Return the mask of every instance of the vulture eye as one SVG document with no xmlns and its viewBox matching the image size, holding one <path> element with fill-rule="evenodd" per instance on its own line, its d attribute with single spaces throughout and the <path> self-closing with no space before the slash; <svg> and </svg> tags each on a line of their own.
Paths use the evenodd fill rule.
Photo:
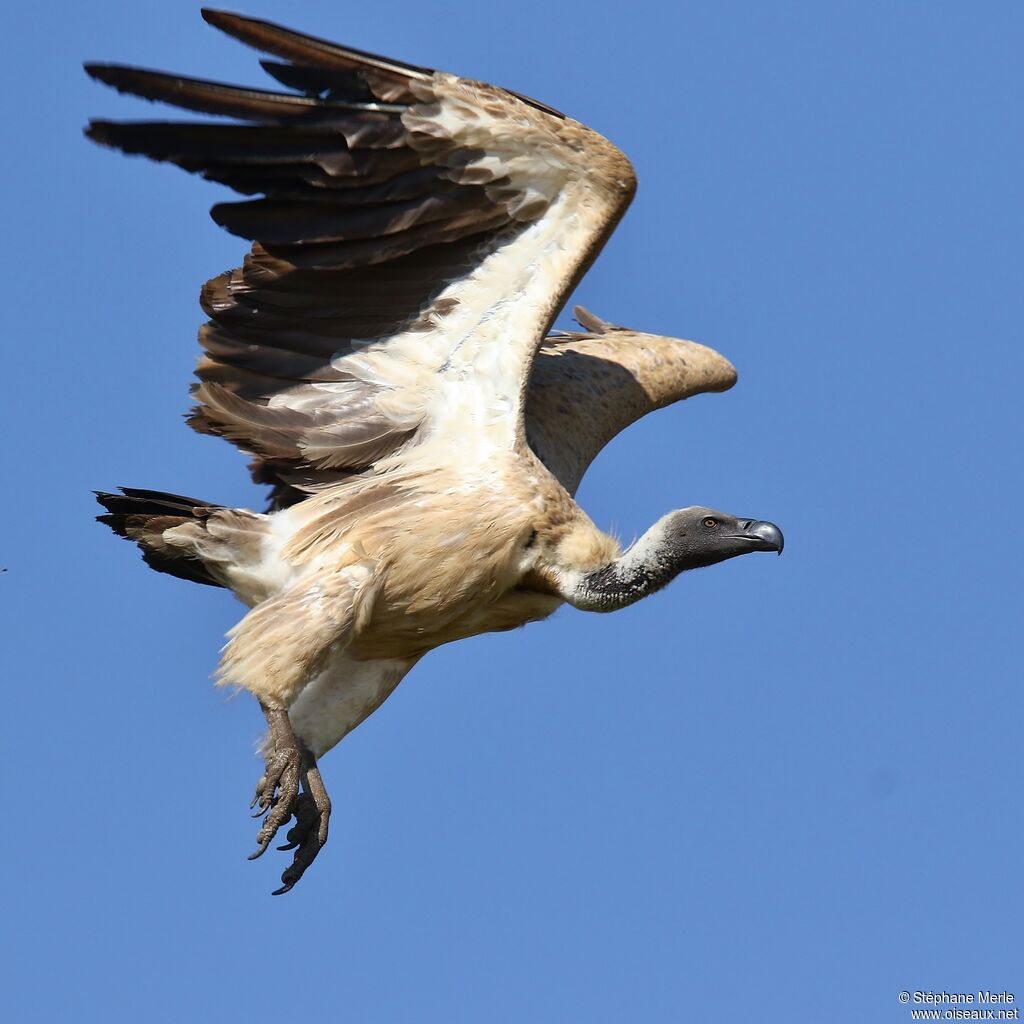
<svg viewBox="0 0 1024 1024">
<path fill-rule="evenodd" d="M 713 528 L 717 525 L 717 521 L 711 517 L 706 517 L 703 521 L 703 526 L 707 528 Z"/>
</svg>

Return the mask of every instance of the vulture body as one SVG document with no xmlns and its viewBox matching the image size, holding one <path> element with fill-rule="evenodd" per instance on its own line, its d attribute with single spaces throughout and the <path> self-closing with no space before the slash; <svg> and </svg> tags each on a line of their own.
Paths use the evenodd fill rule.
<svg viewBox="0 0 1024 1024">
<path fill-rule="evenodd" d="M 91 122 L 86 134 L 98 143 L 173 163 L 253 198 L 213 207 L 216 222 L 253 243 L 243 265 L 205 284 L 193 428 L 227 438 L 253 457 L 253 478 L 272 487 L 268 513 L 226 508 L 202 500 L 140 489 L 98 494 L 108 526 L 139 545 L 147 562 L 159 571 L 233 591 L 251 610 L 231 632 L 218 669 L 219 683 L 252 691 L 267 716 L 266 765 L 254 802 L 264 814 L 256 857 L 292 816 L 289 844 L 295 852 L 278 893 L 292 888 L 326 841 L 330 806 L 316 761 L 383 702 L 420 656 L 443 643 L 544 618 L 564 603 L 599 612 L 622 607 L 669 583 L 679 572 L 757 550 L 782 551 L 782 534 L 772 524 L 691 506 L 668 514 L 625 552 L 572 499 L 583 473 L 605 443 L 645 413 L 697 393 L 726 390 L 736 379 L 728 360 L 696 343 L 625 330 L 578 309 L 579 333 L 549 333 L 558 311 L 623 214 L 636 188 L 627 157 L 600 135 L 541 103 L 495 87 L 345 48 L 254 19 L 204 10 L 207 22 L 276 58 L 262 66 L 291 92 L 247 89 L 115 65 L 86 64 L 89 75 L 124 92 L 231 119 L 218 122 Z"/>
</svg>

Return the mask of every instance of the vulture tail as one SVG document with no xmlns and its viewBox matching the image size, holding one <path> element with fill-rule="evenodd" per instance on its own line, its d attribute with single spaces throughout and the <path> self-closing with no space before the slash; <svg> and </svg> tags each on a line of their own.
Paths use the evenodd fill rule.
<svg viewBox="0 0 1024 1024">
<path fill-rule="evenodd" d="M 253 542 L 260 545 L 264 531 L 263 518 L 242 510 L 236 510 L 179 495 L 136 488 L 120 488 L 121 494 L 95 492 L 98 501 L 107 511 L 96 519 L 106 524 L 118 535 L 136 543 L 141 549 L 144 561 L 155 570 L 197 583 L 231 587 L 230 570 Z"/>
</svg>

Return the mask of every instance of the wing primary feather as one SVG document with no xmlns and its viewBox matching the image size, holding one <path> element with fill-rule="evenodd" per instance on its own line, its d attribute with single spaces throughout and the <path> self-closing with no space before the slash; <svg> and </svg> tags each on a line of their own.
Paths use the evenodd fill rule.
<svg viewBox="0 0 1024 1024">
<path fill-rule="evenodd" d="M 343 47 L 323 39 L 297 32 L 266 21 L 215 9 L 203 8 L 201 14 L 205 21 L 221 31 L 259 50 L 302 63 L 325 67 L 355 68 L 368 67 L 399 79 L 429 79 L 434 72 L 430 69 L 386 58 L 353 48 Z"/>
<path fill-rule="evenodd" d="M 332 68 L 312 67 L 261 59 L 260 64 L 269 75 L 284 86 L 314 96 L 325 95 L 326 99 L 360 102 L 377 102 L 366 81 L 357 71 L 345 68 Z"/>
<path fill-rule="evenodd" d="M 336 132 L 259 125 L 201 124 L 182 122 L 114 122 L 95 120 L 85 130 L 86 136 L 95 142 L 133 154 L 142 154 L 156 160 L 173 162 L 191 171 L 202 170 L 209 162 L 232 161 L 244 164 L 293 163 L 301 159 L 342 175 L 357 173 L 344 138 Z"/>
<path fill-rule="evenodd" d="M 201 79 L 115 64 L 87 63 L 84 68 L 93 79 L 115 88 L 118 92 L 138 96 L 147 100 L 165 102 L 181 108 L 208 114 L 230 116 L 245 120 L 262 121 L 321 123 L 329 122 L 338 115 L 344 116 L 354 111 L 387 115 L 401 112 L 407 108 L 405 104 L 328 100 L 267 90 L 228 85 Z"/>
<path fill-rule="evenodd" d="M 214 162 L 202 169 L 203 178 L 227 185 L 237 192 L 248 195 L 263 193 L 274 198 L 340 206 L 357 206 L 414 199 L 419 196 L 442 194 L 458 190 L 459 186 L 446 180 L 438 168 L 428 167 L 391 175 L 383 168 L 362 178 L 350 177 L 338 179 L 327 175 L 316 176 L 314 167 L 303 163 L 267 166 Z"/>
<path fill-rule="evenodd" d="M 494 205 L 482 189 L 461 188 L 446 194 L 432 194 L 405 201 L 355 207 L 330 206 L 322 202 L 304 203 L 264 199 L 216 204 L 210 212 L 217 224 L 234 234 L 269 245 L 278 244 L 315 244 L 322 241 L 348 241 L 370 238 L 383 238 L 414 227 L 478 210 L 494 210 Z"/>
</svg>

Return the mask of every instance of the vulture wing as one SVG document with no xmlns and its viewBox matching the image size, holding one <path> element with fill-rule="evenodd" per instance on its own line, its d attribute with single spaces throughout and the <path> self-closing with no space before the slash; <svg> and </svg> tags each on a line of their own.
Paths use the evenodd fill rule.
<svg viewBox="0 0 1024 1024">
<path fill-rule="evenodd" d="M 588 466 L 603 447 L 623 429 L 650 412 L 699 393 L 728 390 L 736 381 L 736 372 L 731 363 L 715 351 L 697 343 L 634 331 L 607 323 L 579 306 L 573 311 L 584 332 L 552 334 L 545 341 L 534 364 L 529 387 L 526 414 L 526 433 L 530 446 L 569 493 L 574 495 Z"/>
<path fill-rule="evenodd" d="M 449 451 L 457 438 L 464 459 L 525 443 L 523 415 L 531 364 L 558 310 L 623 213 L 636 188 L 632 168 L 621 152 L 597 134 L 542 104 L 492 86 L 366 54 L 238 15 L 204 10 L 203 18 L 221 30 L 280 59 L 262 66 L 292 93 L 243 88 L 120 66 L 90 63 L 87 73 L 121 91 L 232 120 L 213 122 L 91 122 L 86 134 L 99 143 L 169 162 L 256 198 L 214 206 L 213 220 L 253 243 L 242 267 L 213 278 L 202 288 L 201 303 L 210 319 L 199 331 L 202 348 L 191 424 L 199 431 L 225 436 L 254 457 L 254 479 L 272 484 L 277 508 L 383 462 Z"/>
</svg>

